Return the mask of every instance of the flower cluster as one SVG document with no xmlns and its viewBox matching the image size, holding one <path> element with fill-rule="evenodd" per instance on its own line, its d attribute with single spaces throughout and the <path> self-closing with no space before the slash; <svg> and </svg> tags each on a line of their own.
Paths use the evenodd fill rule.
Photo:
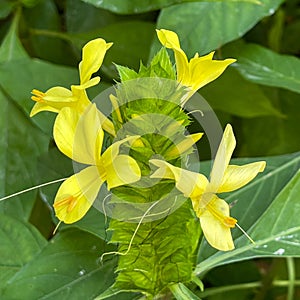
<svg viewBox="0 0 300 300">
<path fill-rule="evenodd" d="M 120 154 L 120 147 L 137 145 L 141 148 L 145 147 L 139 135 L 130 135 L 118 140 L 117 128 L 114 124 L 122 122 L 121 111 L 117 104 L 118 99 L 111 95 L 110 99 L 115 110 L 117 121 L 115 123 L 104 116 L 96 106 L 88 98 L 86 89 L 99 83 L 100 77 L 91 77 L 100 67 L 106 52 L 113 45 L 100 38 L 88 42 L 83 48 L 82 59 L 79 65 L 80 85 L 71 85 L 71 89 L 60 87 L 54 87 L 45 92 L 34 90 L 32 98 L 36 103 L 32 109 L 31 116 L 43 111 L 50 111 L 58 113 L 54 125 L 53 133 L 56 144 L 60 151 L 73 160 L 87 166 L 62 183 L 55 198 L 54 205 L 55 212 L 60 221 L 67 223 L 72 223 L 82 218 L 91 206 L 104 182 L 109 189 L 136 182 L 141 179 L 141 169 L 136 159 L 127 154 Z M 174 181 L 177 189 L 186 197 L 190 198 L 195 212 L 200 221 L 202 230 L 207 241 L 214 247 L 220 250 L 226 251 L 234 248 L 231 232 L 231 228 L 235 227 L 237 220 L 230 216 L 228 204 L 216 195 L 220 193 L 233 191 L 243 186 L 253 179 L 258 173 L 264 170 L 265 162 L 258 162 L 242 166 L 228 165 L 236 143 L 231 125 L 227 125 L 217 152 L 209 180 L 204 175 L 180 168 L 172 163 L 172 159 L 189 149 L 201 138 L 202 132 L 187 137 L 175 147 L 170 147 L 167 160 L 151 159 L 147 162 L 157 167 L 149 178 L 170 179 Z M 177 85 L 184 88 L 185 93 L 179 103 L 182 108 L 190 97 L 199 89 L 220 76 L 229 65 L 235 62 L 235 59 L 213 60 L 214 51 L 202 57 L 197 54 L 189 61 L 186 55 L 180 46 L 178 36 L 172 31 L 162 29 L 157 31 L 158 37 L 163 46 L 173 50 L 176 63 Z M 103 152 L 104 129 L 115 141 Z M 138 119 L 143 120 L 143 116 L 134 116 Z"/>
</svg>

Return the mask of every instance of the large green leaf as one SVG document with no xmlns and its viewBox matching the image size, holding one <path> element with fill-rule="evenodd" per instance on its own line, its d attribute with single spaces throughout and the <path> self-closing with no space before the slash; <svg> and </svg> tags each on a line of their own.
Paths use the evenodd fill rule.
<svg viewBox="0 0 300 300">
<path fill-rule="evenodd" d="M 149 11 L 156 10 L 169 6 L 181 3 L 199 1 L 195 0 L 146 0 L 142 1 L 138 0 L 104 0 L 100 1 L 94 0 L 83 0 L 83 1 L 102 8 L 112 11 L 116 13 L 125 14 L 129 14 L 140 13 Z M 208 0 L 206 1 L 217 2 L 228 1 L 237 2 L 246 2 L 259 3 L 255 0 Z"/>
<path fill-rule="evenodd" d="M 300 59 L 293 56 L 281 55 L 261 46 L 253 44 L 234 43 L 228 47 L 225 51 L 238 60 L 234 65 L 241 74 L 248 80 L 256 83 L 284 88 L 296 92 L 300 93 Z"/>
<path fill-rule="evenodd" d="M 232 208 L 231 214 L 238 219 L 238 223 L 249 233 L 256 243 L 252 244 L 238 229 L 233 230 L 233 236 L 235 241 L 236 249 L 229 252 L 217 252 L 208 246 L 206 242 L 202 242 L 199 253 L 199 263 L 195 271 L 196 274 L 201 274 L 216 266 L 232 262 L 263 256 L 299 256 L 299 245 L 300 223 L 298 213 L 300 185 L 300 153 L 295 154 L 266 158 L 267 164 L 267 170 L 251 183 L 241 189 L 231 193 L 225 199 L 229 202 L 237 201 L 236 205 Z M 255 161 L 254 159 L 235 160 L 235 163 Z"/>
<path fill-rule="evenodd" d="M 237 38 L 242 36 L 260 20 L 264 17 L 273 14 L 283 0 L 261 0 L 261 4 L 223 1 L 224 2 L 203 2 L 185 3 L 169 7 L 162 10 L 158 22 L 157 27 L 172 30 L 177 32 L 180 38 L 182 46 L 190 57 L 196 52 L 203 54 L 218 48 L 222 45 Z"/>
<path fill-rule="evenodd" d="M 113 282 L 115 262 L 115 259 L 109 259 L 103 264 L 100 259 L 101 253 L 111 251 L 112 247 L 105 245 L 103 241 L 95 236 L 79 230 L 74 229 L 64 231 L 56 235 L 44 249 L 8 281 L 8 282 L 0 295 L 2 299 L 22 299 L 26 300 L 37 299 L 92 299 L 109 286 Z"/>
<path fill-rule="evenodd" d="M 31 224 L 25 223 L 14 218 L 0 213 L 0 241 L 1 239 L 0 248 L 0 290 L 4 287 L 7 281 L 16 273 L 26 265 L 47 243 L 47 242 L 37 230 Z"/>
<path fill-rule="evenodd" d="M 282 117 L 282 114 L 274 107 L 269 99 L 258 86 L 245 80 L 233 69 L 229 68 L 215 81 L 213 83 L 206 86 L 199 91 L 202 96 L 204 96 L 213 109 L 217 109 L 235 115 L 248 118 L 257 116 L 272 115 Z"/>
<path fill-rule="evenodd" d="M 18 109 L 11 99 L 0 90 L 0 104 L 1 108 L 0 113 L 0 192 L 1 196 L 9 195 L 20 190 L 31 187 L 40 182 L 37 176 L 36 167 L 37 157 L 47 149 L 49 138 L 44 134 L 30 122 L 23 112 Z M 0 202 L 0 211 L 6 214 L 12 215 L 24 220 L 28 219 L 31 213 L 32 207 L 35 201 L 34 192 L 31 192 Z"/>
</svg>

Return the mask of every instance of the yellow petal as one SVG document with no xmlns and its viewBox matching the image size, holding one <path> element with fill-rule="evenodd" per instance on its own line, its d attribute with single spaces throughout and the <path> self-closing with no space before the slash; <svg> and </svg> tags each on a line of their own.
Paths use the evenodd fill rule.
<svg viewBox="0 0 300 300">
<path fill-rule="evenodd" d="M 98 111 L 98 116 L 100 120 L 102 127 L 104 130 L 113 136 L 117 135 L 116 134 L 113 123 L 99 110 Z"/>
<path fill-rule="evenodd" d="M 175 32 L 169 30 L 163 29 L 159 29 L 161 30 L 156 29 L 157 34 L 158 38 L 162 45 L 166 47 L 167 48 L 172 48 L 170 49 L 176 48 L 180 48 L 180 44 L 178 36 Z"/>
<path fill-rule="evenodd" d="M 80 163 L 95 165 L 100 156 L 103 139 L 103 132 L 98 114 L 98 111 L 95 104 L 91 104 L 87 109 L 83 115 L 75 109 L 67 108 L 62 109 L 55 121 L 54 128 L 54 139 L 60 151 L 69 157 Z"/>
<path fill-rule="evenodd" d="M 196 133 L 194 134 L 188 135 L 185 139 L 176 145 L 175 145 L 166 152 L 165 157 L 166 158 L 169 160 L 173 158 L 175 158 L 179 156 L 185 152 L 191 149 L 191 148 L 203 135 L 203 133 Z"/>
<path fill-rule="evenodd" d="M 242 166 L 230 165 L 227 167 L 220 186 L 217 192 L 219 193 L 228 192 L 238 189 L 243 186 L 250 182 L 258 173 L 263 171 L 266 165 L 266 162 L 262 161 L 260 162 L 256 162 L 248 164 Z"/>
<path fill-rule="evenodd" d="M 86 109 L 84 113 L 81 115 L 77 125 L 75 134 L 74 138 L 73 151 L 73 159 L 79 162 L 87 164 L 96 164 L 100 158 L 104 135 L 101 125 L 101 121 L 99 116 L 99 112 L 95 104 L 90 104 Z"/>
<path fill-rule="evenodd" d="M 186 83 L 190 81 L 189 79 L 188 60 L 183 50 L 181 49 L 179 40 L 177 35 L 175 32 L 168 30 L 163 29 L 159 30 L 155 30 L 157 31 L 157 35 L 162 45 L 173 50 L 174 52 L 176 64 L 177 76 L 177 80 L 184 85 L 190 86 L 186 84 Z"/>
<path fill-rule="evenodd" d="M 190 73 L 191 79 L 190 85 L 193 90 L 196 91 L 207 84 L 219 77 L 225 70 L 228 66 L 236 61 L 235 59 L 216 60 L 212 60 L 213 52 L 206 56 L 197 58 L 192 58 L 189 65 L 190 69 Z"/>
<path fill-rule="evenodd" d="M 150 177 L 152 178 L 156 178 L 175 179 L 176 183 L 176 188 L 183 193 L 186 197 L 190 197 L 191 199 L 198 198 L 202 195 L 205 190 L 208 183 L 207 179 L 204 175 L 187 170 L 176 167 L 164 161 L 156 159 L 151 159 L 149 162 L 160 168 L 154 172 Z"/>
<path fill-rule="evenodd" d="M 100 77 L 98 76 L 96 77 L 95 77 L 87 81 L 83 84 L 79 85 L 72 85 L 71 88 L 72 90 L 76 89 L 79 90 L 84 90 L 89 88 L 90 87 L 97 85 L 100 81 Z"/>
<path fill-rule="evenodd" d="M 100 37 L 89 42 L 83 47 L 82 52 L 82 60 L 79 65 L 80 79 L 80 83 L 83 84 L 90 80 L 91 77 L 93 73 L 97 72 L 100 67 L 101 66 L 106 52 L 112 45 L 112 43 L 106 43 L 106 41 Z"/>
<path fill-rule="evenodd" d="M 226 216 L 230 221 L 234 220 L 232 223 L 237 220 L 229 217 L 229 207 L 227 203 L 223 200 L 216 197 L 210 203 L 200 216 L 200 222 L 202 230 L 206 239 L 211 246 L 217 249 L 222 251 L 226 251 L 234 249 L 234 246 L 230 228 L 233 226 L 226 226 Z M 223 218 L 225 218 L 225 224 Z"/>
<path fill-rule="evenodd" d="M 42 111 L 49 111 L 58 113 L 63 107 L 75 105 L 77 99 L 73 96 L 71 91 L 65 88 L 61 87 L 53 87 L 48 90 L 44 93 L 38 90 L 34 89 L 32 92 L 33 96 L 30 98 L 34 101 L 37 102 L 32 109 L 30 115 L 31 117 L 38 113 Z"/>
<path fill-rule="evenodd" d="M 210 177 L 210 182 L 207 188 L 207 192 L 213 192 L 213 193 L 217 192 L 222 182 L 225 171 L 228 165 L 236 145 L 236 142 L 231 125 L 228 123 L 225 129 L 218 149 L 216 155 L 212 169 Z"/>
<path fill-rule="evenodd" d="M 119 141 L 115 142 L 105 150 L 105 151 L 102 155 L 101 159 L 101 163 L 103 164 L 105 168 L 116 158 L 119 153 L 119 149 L 122 144 L 126 142 L 132 143 L 141 137 L 139 136 L 131 136 Z"/>
<path fill-rule="evenodd" d="M 32 117 L 38 113 L 42 111 L 48 111 L 58 113 L 59 111 L 58 109 L 54 108 L 51 106 L 49 106 L 44 103 L 39 103 L 39 102 L 35 104 L 32 109 L 30 113 L 30 117 Z"/>
<path fill-rule="evenodd" d="M 139 167 L 137 163 L 134 159 L 127 155 L 119 155 L 114 158 L 111 164 L 106 164 L 105 168 L 107 185 L 109 190 L 112 188 L 123 185 L 128 184 L 135 182 L 139 180 L 141 176 L 141 172 Z"/>
<path fill-rule="evenodd" d="M 72 159 L 73 158 L 73 154 L 74 142 L 75 134 L 78 122 L 80 118 L 80 115 L 78 111 L 68 107 L 64 107 L 66 108 L 62 109 L 56 118 L 53 129 L 53 133 L 55 142 L 60 151 L 67 156 Z"/>
<path fill-rule="evenodd" d="M 100 188 L 103 183 L 99 175 L 97 167 L 91 166 L 72 176 L 62 183 L 59 189 L 55 198 L 54 205 L 55 213 L 59 220 L 64 222 L 68 224 L 73 223 L 81 219 L 87 212 L 92 205 L 97 196 Z"/>
</svg>

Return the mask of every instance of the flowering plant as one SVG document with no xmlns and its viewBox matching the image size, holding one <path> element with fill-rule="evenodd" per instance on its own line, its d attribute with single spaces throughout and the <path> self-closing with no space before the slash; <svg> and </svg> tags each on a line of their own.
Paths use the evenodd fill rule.
<svg viewBox="0 0 300 300">
<path fill-rule="evenodd" d="M 299 242 L 298 194 L 299 190 L 299 153 L 271 157 L 237 158 L 233 157 L 280 153 L 287 134 L 292 135 L 288 105 L 281 109 L 264 96 L 258 83 L 297 91 L 297 60 L 237 41 L 220 48 L 228 37 L 226 32 L 240 6 L 255 9 L 254 17 L 265 15 L 258 10 L 275 9 L 277 4 L 250 0 L 227 2 L 170 4 L 162 9 L 155 28 L 144 21 L 124 21 L 127 17 L 108 13 L 107 17 L 123 21 L 107 30 L 81 34 L 71 30 L 72 26 L 84 29 L 91 21 L 114 23 L 102 18 L 93 17 L 92 13 L 82 14 L 81 24 L 73 25 L 70 0 L 60 7 L 62 32 L 47 31 L 38 25 L 42 11 L 50 14 L 52 1 L 24 1 L 15 5 L 7 1 L 0 8 L 0 19 L 14 12 L 14 18 L 0 48 L 0 101 L 4 110 L 1 115 L 0 161 L 4 163 L 0 173 L 3 184 L 3 195 L 0 199 L 0 233 L 2 242 L 0 249 L 0 299 L 213 299 L 217 293 L 236 300 L 235 290 L 239 299 L 269 297 L 265 282 L 272 282 L 272 291 L 278 286 L 287 287 L 287 299 L 292 300 L 297 284 L 296 271 Z M 200 38 L 199 27 L 191 27 L 189 16 L 204 11 L 201 20 L 206 16 L 205 6 L 219 8 L 234 7 L 233 17 L 223 22 L 216 21 Z M 285 257 L 289 281 L 271 278 L 274 273 L 265 267 L 272 257 Z M 268 125 L 271 117 L 284 120 L 286 128 L 278 130 L 274 124 L 268 134 L 261 128 Z M 117 13 L 135 13 L 142 5 L 135 0 L 124 0 L 127 6 Z M 46 35 L 53 43 L 53 47 L 40 49 Z M 112 6 L 103 0 L 104 9 L 119 9 L 123 4 Z M 187 9 L 184 23 L 180 28 L 181 8 Z M 241 12 L 239 33 L 247 27 Z M 211 34 L 209 29 L 220 23 L 225 26 Z M 56 65 L 29 56 L 33 56 L 55 61 Z M 280 68 L 281 64 L 290 66 L 290 73 Z M 23 24 L 32 38 L 27 41 Z M 165 1 L 153 1 L 154 8 Z M 170 19 L 178 25 L 163 24 Z M 260 60 L 252 53 L 259 53 L 264 59 Z M 32 18 L 31 11 L 36 12 L 39 18 Z M 36 23 L 32 28 L 28 25 L 34 19 Z M 246 277 L 255 282 L 244 283 Z M 67 66 L 76 64 L 79 70 Z M 133 2 L 136 10 L 129 10 Z"/>
</svg>

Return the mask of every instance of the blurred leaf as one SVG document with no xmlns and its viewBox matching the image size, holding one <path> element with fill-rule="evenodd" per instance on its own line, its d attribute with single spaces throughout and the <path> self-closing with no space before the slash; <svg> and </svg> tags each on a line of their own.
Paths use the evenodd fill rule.
<svg viewBox="0 0 300 300">
<path fill-rule="evenodd" d="M 140 61 L 147 62 L 148 57 L 152 40 L 155 33 L 155 25 L 152 23 L 140 21 L 129 21 L 127 22 L 120 22 L 106 26 L 93 32 L 88 33 L 76 34 L 70 35 L 70 38 L 79 49 L 87 42 L 92 39 L 99 37 L 106 39 L 106 41 L 112 41 L 113 45 L 106 54 L 104 62 L 101 68 L 102 71 L 112 78 L 118 78 L 117 72 L 113 63 L 123 65 L 138 70 Z M 120 32 L 126 32 L 126 34 L 120 34 Z"/>
<path fill-rule="evenodd" d="M 232 262 L 263 256 L 298 256 L 300 243 L 300 220 L 298 214 L 299 209 L 300 179 L 300 153 L 282 156 L 265 158 L 267 162 L 267 170 L 251 183 L 244 187 L 234 192 L 224 199 L 229 202 L 238 201 L 232 209 L 231 215 L 238 219 L 238 223 L 242 226 L 255 241 L 255 244 L 251 244 L 249 240 L 236 228 L 233 232 L 233 236 L 235 241 L 236 249 L 229 252 L 217 252 L 205 243 L 207 242 L 202 242 L 199 253 L 199 260 L 200 262 L 196 268 L 195 273 L 202 274 L 214 267 Z M 259 159 L 238 159 L 231 162 L 236 164 L 254 161 Z"/>
<path fill-rule="evenodd" d="M 168 7 L 162 10 L 158 20 L 157 28 L 163 28 L 175 31 L 178 33 L 183 49 L 186 51 L 189 57 L 194 56 L 195 52 L 202 54 L 207 53 L 220 47 L 226 43 L 244 35 L 249 30 L 260 20 L 264 17 L 273 14 L 283 0 L 262 0 L 260 4 L 237 2 L 203 2 L 185 3 Z"/>
<path fill-rule="evenodd" d="M 234 43 L 226 48 L 226 52 L 235 57 L 237 61 L 234 65 L 244 78 L 255 83 L 284 88 L 296 92 L 300 93 L 300 59 L 293 56 L 284 55 L 278 54 L 266 48 L 253 44 L 248 44 Z"/>
<path fill-rule="evenodd" d="M 0 238 L 1 242 L 0 247 L 0 291 L 5 285 L 7 281 L 11 278 L 31 260 L 47 243 L 47 242 L 37 230 L 31 224 L 23 222 L 2 213 L 0 213 Z"/>
<path fill-rule="evenodd" d="M 43 0 L 34 7 L 29 9 L 24 9 L 23 14 L 23 19 L 25 23 L 21 25 L 28 27 L 29 34 L 28 36 L 28 40 L 25 40 L 28 50 L 31 54 L 31 56 L 36 57 L 59 64 L 68 65 L 74 64 L 75 55 L 67 42 L 61 39 L 60 33 L 62 25 L 59 12 L 53 0 Z"/>
<path fill-rule="evenodd" d="M 70 89 L 70 84 L 77 84 L 79 80 L 76 69 L 56 65 L 33 59 L 35 60 L 27 60 L 13 61 L 6 63 L 0 64 L 0 86 L 28 115 L 34 103 L 30 98 L 31 94 L 31 90 L 35 88 L 44 91 L 54 86 L 62 86 Z M 51 135 L 52 133 L 53 119 L 56 114 L 44 112 L 43 113 L 33 117 L 31 120 L 44 131 Z"/>
<path fill-rule="evenodd" d="M 0 19 L 3 19 L 7 17 L 12 11 L 14 4 L 13 2 L 6 0 L 2 0 L 0 4 Z"/>
<path fill-rule="evenodd" d="M 19 18 L 19 13 L 17 12 L 6 35 L 3 41 L 2 42 L 0 49 L 0 63 L 15 60 L 25 59 L 29 57 L 28 56 L 21 43 L 19 39 L 17 34 Z"/>
<path fill-rule="evenodd" d="M 292 23 L 286 25 L 283 30 L 283 35 L 281 43 L 281 50 L 283 53 L 294 54 L 299 54 L 300 52 L 300 39 L 297 38 L 299 34 L 300 30 L 300 21 L 299 19 L 295 19 Z"/>
<path fill-rule="evenodd" d="M 86 32 L 93 31 L 102 27 L 110 25 L 117 22 L 120 18 L 120 17 L 106 10 L 101 9 L 89 4 L 88 2 L 84 2 L 80 0 L 66 0 L 65 14 L 66 18 L 66 28 L 68 33 L 82 33 Z"/>
<path fill-rule="evenodd" d="M 176 283 L 178 284 L 171 285 L 170 288 L 173 294 L 177 300 L 202 300 L 191 291 L 182 283 Z"/>
<path fill-rule="evenodd" d="M 299 119 L 299 113 L 300 107 L 299 94 L 294 93 L 287 90 L 279 90 L 276 95 L 278 98 L 278 105 L 285 117 L 284 118 L 270 117 L 260 117 L 250 120 L 243 119 L 240 123 L 240 134 L 242 141 L 238 147 L 240 155 L 247 156 L 270 155 L 278 155 L 278 154 L 295 152 L 300 150 Z M 271 97 L 271 89 L 269 88 L 269 94 Z"/>
<path fill-rule="evenodd" d="M 0 182 L 1 184 L 0 189 L 1 197 L 33 186 L 39 182 L 36 171 L 36 161 L 38 156 L 47 149 L 48 139 L 41 131 L 32 124 L 24 114 L 16 106 L 9 97 L 0 90 L 0 104 L 1 108 L 0 113 Z M 26 221 L 29 217 L 35 200 L 35 192 L 31 192 L 0 202 L 0 211 L 8 215 L 15 216 Z"/>
<path fill-rule="evenodd" d="M 205 98 L 212 107 L 212 108 L 227 112 L 231 114 L 247 118 L 251 118 L 256 116 L 273 115 L 282 117 L 282 114 L 274 107 L 269 99 L 258 86 L 245 80 L 232 68 L 228 68 L 217 80 L 201 89 L 200 94 L 205 97 Z"/>
<path fill-rule="evenodd" d="M 102 264 L 100 260 L 101 253 L 112 250 L 112 248 L 105 245 L 102 240 L 88 233 L 74 229 L 72 230 L 67 230 L 56 235 L 44 249 L 33 259 L 29 262 L 8 282 L 1 295 L 3 299 L 8 299 L 12 300 L 17 299 L 92 299 L 112 283 L 114 275 L 115 259 L 109 260 Z"/>
<path fill-rule="evenodd" d="M 196 0 L 145 0 L 141 2 L 140 0 L 99 0 L 101 1 L 95 0 L 83 0 L 83 1 L 102 8 L 112 11 L 116 13 L 125 14 L 129 14 L 140 13 L 149 11 L 156 10 L 169 6 L 181 3 L 190 2 L 199 2 Z M 228 2 L 244 2 L 259 3 L 259 1 L 253 0 L 226 0 Z M 220 2 L 225 0 L 208 0 L 206 1 L 213 2 Z"/>
</svg>

